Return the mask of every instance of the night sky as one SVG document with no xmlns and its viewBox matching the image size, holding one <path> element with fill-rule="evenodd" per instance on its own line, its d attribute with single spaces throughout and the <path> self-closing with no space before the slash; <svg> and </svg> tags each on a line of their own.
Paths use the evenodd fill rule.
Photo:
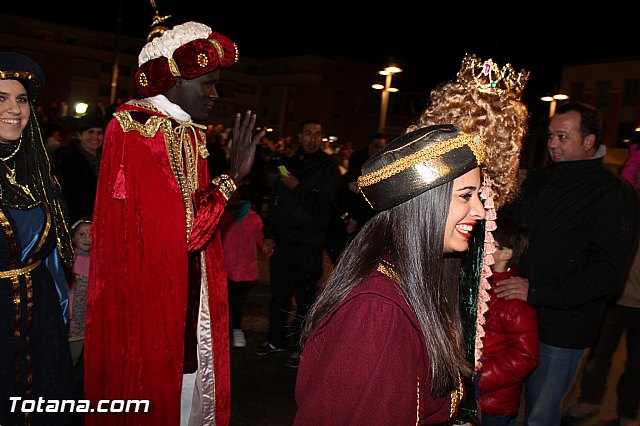
<svg viewBox="0 0 640 426">
<path fill-rule="evenodd" d="M 517 70 L 524 68 L 532 72 L 526 92 L 540 93 L 554 90 L 554 84 L 559 83 L 562 64 L 626 57 L 640 57 L 640 1 L 588 1 L 510 1 L 395 0 L 386 2 L 326 0 L 322 2 L 307 0 L 229 0 L 224 2 L 200 0 L 156 0 L 162 15 L 171 14 L 173 25 L 190 20 L 204 23 L 235 40 L 244 56 L 263 58 L 302 54 L 317 54 L 330 57 L 346 56 L 383 67 L 393 60 L 406 71 L 394 77 L 394 85 L 402 90 L 428 91 L 436 84 L 453 78 L 465 53 L 475 53 L 483 59 L 492 58 L 501 65 L 509 61 Z M 59 1 L 23 0 L 3 3 L 3 12 L 112 32 L 118 29 L 119 4 L 123 5 L 121 31 L 127 35 L 145 37 L 154 12 L 148 0 Z"/>
</svg>

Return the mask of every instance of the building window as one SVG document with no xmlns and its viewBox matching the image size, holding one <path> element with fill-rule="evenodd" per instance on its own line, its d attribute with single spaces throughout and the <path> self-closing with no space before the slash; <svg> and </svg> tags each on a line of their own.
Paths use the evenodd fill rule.
<svg viewBox="0 0 640 426">
<path fill-rule="evenodd" d="M 632 139 L 634 135 L 635 127 L 634 123 L 628 122 L 621 122 L 619 125 L 617 138 L 616 139 L 616 145 L 619 147 L 627 146 Z"/>
<path fill-rule="evenodd" d="M 623 106 L 634 106 L 639 104 L 640 94 L 640 79 L 634 79 L 632 80 L 625 80 L 624 84 L 623 93 Z"/>
<path fill-rule="evenodd" d="M 612 83 L 609 79 L 605 81 L 599 81 L 596 83 L 595 104 L 596 107 L 604 107 L 609 104 L 609 100 L 611 89 Z"/>
</svg>

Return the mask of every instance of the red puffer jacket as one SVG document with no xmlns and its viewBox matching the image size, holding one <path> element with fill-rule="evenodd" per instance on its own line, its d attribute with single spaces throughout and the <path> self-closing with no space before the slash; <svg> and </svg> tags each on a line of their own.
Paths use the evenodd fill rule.
<svg viewBox="0 0 640 426">
<path fill-rule="evenodd" d="M 488 311 L 486 315 L 485 332 L 483 343 L 482 369 L 480 373 L 480 413 L 485 412 L 492 415 L 511 416 L 517 414 L 522 391 L 523 381 L 536 366 L 538 362 L 538 348 L 539 344 L 537 322 L 537 316 L 535 308 L 520 300 L 508 300 L 497 298 L 491 291 Z M 509 272 L 501 273 L 495 272 L 491 278 L 493 282 L 498 282 L 510 276 L 517 275 L 517 271 L 513 269 Z"/>
</svg>

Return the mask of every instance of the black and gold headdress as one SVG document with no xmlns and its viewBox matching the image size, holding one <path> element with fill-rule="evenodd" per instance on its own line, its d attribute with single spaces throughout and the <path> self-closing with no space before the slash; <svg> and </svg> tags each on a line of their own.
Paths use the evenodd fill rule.
<svg viewBox="0 0 640 426">
<path fill-rule="evenodd" d="M 402 203 L 428 190 L 458 177 L 483 163 L 485 155 L 485 149 L 480 136 L 462 133 L 455 125 L 446 124 L 424 127 L 405 134 L 395 139 L 365 163 L 362 168 L 362 174 L 358 179 L 358 184 L 364 197 L 375 211 L 386 210 Z"/>
<path fill-rule="evenodd" d="M 27 90 L 29 97 L 31 101 L 35 100 L 41 93 L 44 86 L 44 73 L 40 65 L 27 56 L 17 52 L 0 52 L 0 79 L 13 79 L 21 81 Z"/>
</svg>

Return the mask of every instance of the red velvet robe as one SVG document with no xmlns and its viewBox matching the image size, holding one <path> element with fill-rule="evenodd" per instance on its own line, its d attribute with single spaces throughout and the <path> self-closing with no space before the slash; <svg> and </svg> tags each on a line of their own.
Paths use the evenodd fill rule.
<svg viewBox="0 0 640 426">
<path fill-rule="evenodd" d="M 217 425 L 229 424 L 230 408 L 227 285 L 219 234 L 211 235 L 215 227 L 206 230 L 206 246 L 188 257 L 188 227 L 195 235 L 198 226 L 189 224 L 194 209 L 190 190 L 178 179 L 172 167 L 165 133 L 168 125 L 175 127 L 178 123 L 143 107 L 124 104 L 117 112 L 129 111 L 132 120 L 112 119 L 106 130 L 93 223 L 93 240 L 87 306 L 85 353 L 85 395 L 96 409 L 98 399 L 139 399 L 151 401 L 148 413 L 94 413 L 87 416 L 86 425 L 178 425 L 180 420 L 180 400 L 185 354 L 185 326 L 193 337 L 195 329 L 186 325 L 189 280 L 196 284 L 194 295 L 197 308 L 200 283 L 209 293 L 210 325 L 201 338 L 212 347 L 212 353 L 200 352 L 201 359 L 214 367 L 208 371 L 211 402 L 204 415 Z M 215 190 L 208 199 L 207 224 L 216 225 L 226 200 Z M 197 165 L 197 177 L 203 188 L 209 181 L 207 163 L 192 143 Z M 204 137 L 204 132 L 192 129 L 187 132 L 193 143 L 194 131 Z M 196 210 L 195 216 L 205 216 Z M 199 273 L 203 266 L 207 274 Z"/>
</svg>

